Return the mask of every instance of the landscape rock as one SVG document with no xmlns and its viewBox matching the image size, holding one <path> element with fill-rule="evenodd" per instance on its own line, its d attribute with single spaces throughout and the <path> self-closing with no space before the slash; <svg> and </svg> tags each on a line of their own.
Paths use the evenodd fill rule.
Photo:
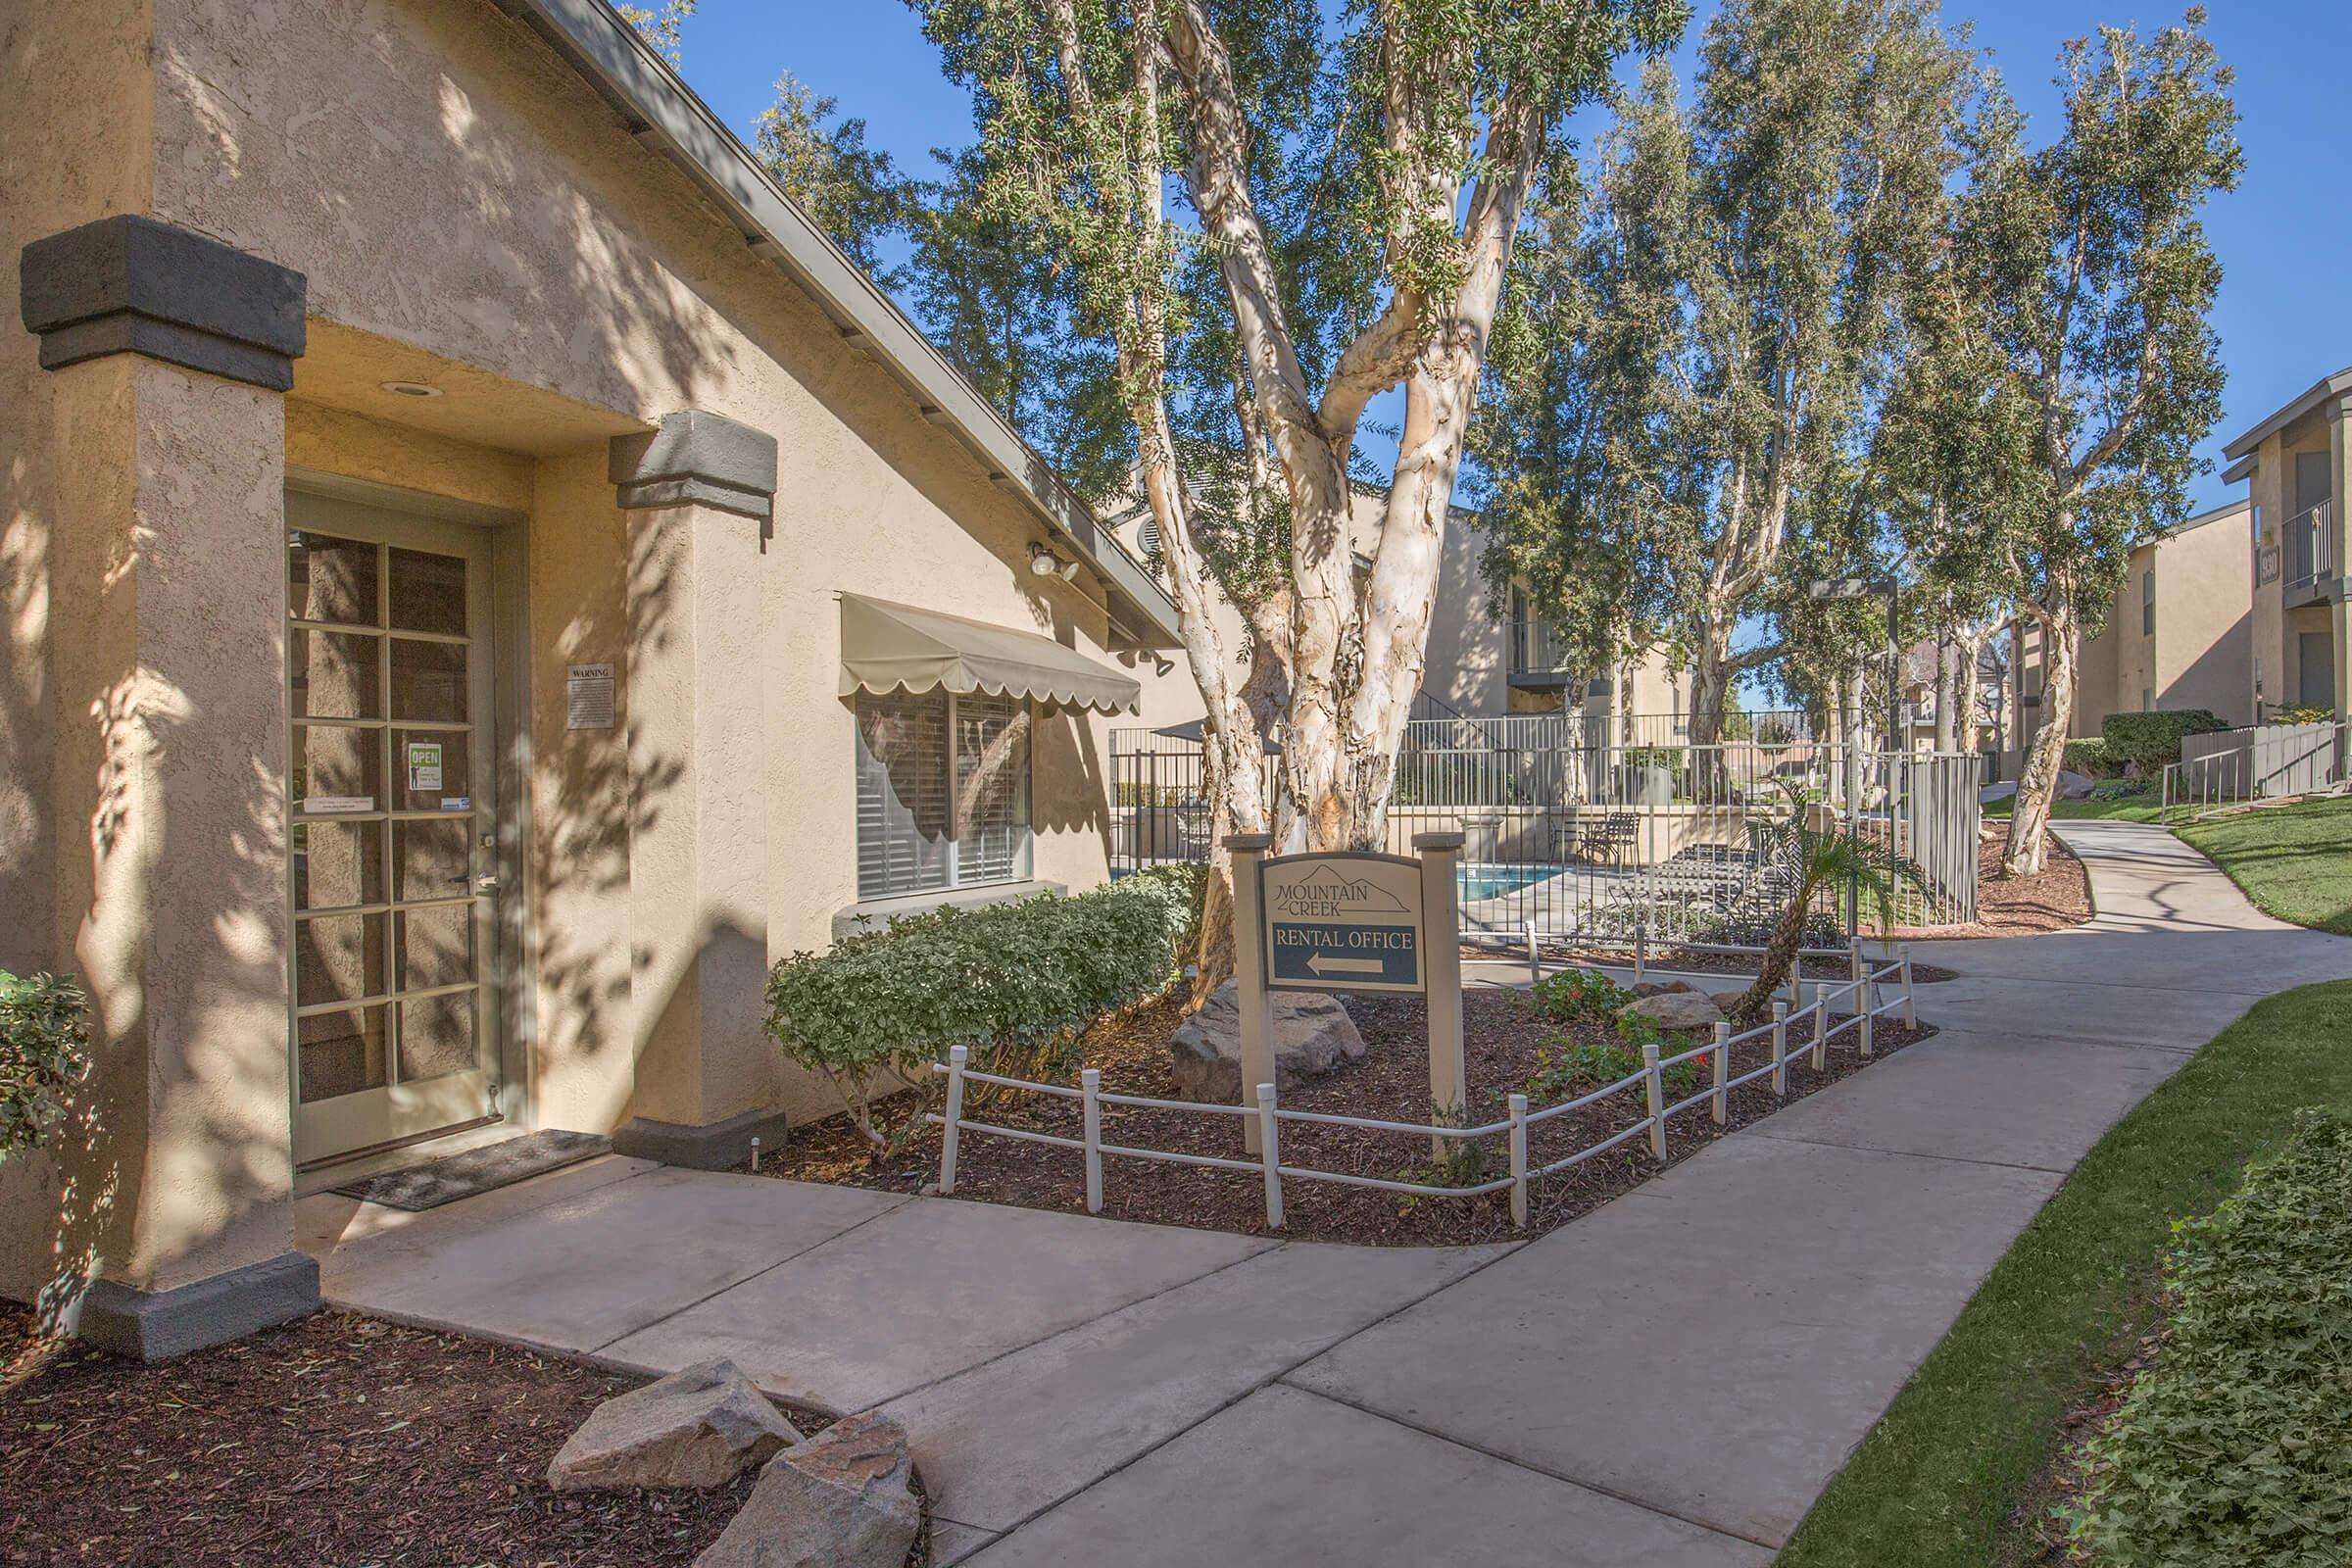
<svg viewBox="0 0 2352 1568">
<path fill-rule="evenodd" d="M 1640 1015 L 1649 1017 L 1665 1033 L 1709 1034 L 1714 1024 L 1724 1020 L 1725 1013 L 1710 997 L 1693 989 L 1661 992 L 1651 996 L 1639 998 L 1619 1010 L 1619 1016 Z"/>
<path fill-rule="evenodd" d="M 2058 776 L 2056 790 L 2058 798 L 2073 800 L 2086 798 L 2095 786 L 2095 781 L 2087 776 L 2061 768 Z"/>
<path fill-rule="evenodd" d="M 1694 993 L 1698 989 L 1687 982 L 1678 980 L 1667 982 L 1641 982 L 1631 988 L 1633 995 L 1639 999 L 1673 993 Z"/>
<path fill-rule="evenodd" d="M 921 1525 L 921 1508 L 911 1490 L 911 1463 L 907 1435 L 899 1423 L 874 1411 L 849 1417 L 770 1459 L 744 1504 L 719 1538 L 695 1560 L 694 1568 L 900 1568 Z"/>
<path fill-rule="evenodd" d="M 558 1491 L 638 1488 L 709 1488 L 720 1486 L 803 1440 L 798 1431 L 730 1360 L 716 1359 L 693 1365 L 600 1404 L 551 1461 L 547 1480 Z"/>
<path fill-rule="evenodd" d="M 1364 1055 L 1365 1045 L 1351 1018 L 1337 999 L 1319 994 L 1277 992 L 1271 996 L 1277 1091 L 1325 1074 Z M 1177 1028 L 1170 1041 L 1171 1065 L 1181 1097 L 1198 1102 L 1242 1103 L 1238 985 L 1230 981 L 1218 988 L 1200 1011 Z"/>
</svg>

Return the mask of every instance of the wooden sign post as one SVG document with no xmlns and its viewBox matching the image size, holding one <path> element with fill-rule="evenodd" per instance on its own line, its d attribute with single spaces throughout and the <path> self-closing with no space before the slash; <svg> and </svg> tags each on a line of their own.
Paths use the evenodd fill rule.
<svg viewBox="0 0 2352 1568">
<path fill-rule="evenodd" d="M 1264 949 L 1257 937 L 1261 924 L 1261 867 L 1272 842 L 1269 834 L 1229 835 L 1224 842 L 1233 857 L 1236 977 L 1240 1031 L 1240 1103 L 1253 1106 L 1257 1084 L 1276 1082 L 1273 1060 L 1271 1002 L 1266 983 Z M 1260 1118 L 1244 1116 L 1245 1148 L 1250 1154 L 1262 1153 Z"/>
<path fill-rule="evenodd" d="M 1459 831 L 1417 834 L 1410 842 L 1420 857 L 1426 956 L 1425 971 L 1432 1111 L 1458 1114 L 1461 1125 L 1469 1125 L 1461 988 L 1457 867 L 1464 837 Z M 1445 1159 L 1446 1139 L 1433 1138 L 1433 1158 Z"/>
</svg>

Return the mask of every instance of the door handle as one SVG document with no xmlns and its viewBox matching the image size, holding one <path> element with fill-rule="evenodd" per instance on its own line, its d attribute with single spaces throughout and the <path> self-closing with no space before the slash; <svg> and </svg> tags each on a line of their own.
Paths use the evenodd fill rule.
<svg viewBox="0 0 2352 1568">
<path fill-rule="evenodd" d="M 495 872 L 476 876 L 473 880 L 473 887 L 476 895 L 494 895 L 501 891 L 502 885 L 500 877 Z"/>
</svg>

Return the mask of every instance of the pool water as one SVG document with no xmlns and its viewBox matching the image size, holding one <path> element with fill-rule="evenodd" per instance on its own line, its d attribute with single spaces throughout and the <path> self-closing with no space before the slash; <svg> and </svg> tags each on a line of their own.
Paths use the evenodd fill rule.
<svg viewBox="0 0 2352 1568">
<path fill-rule="evenodd" d="M 1516 893 L 1558 874 L 1560 867 L 1537 864 L 1498 864 L 1462 867 L 1459 872 L 1459 896 L 1462 902 L 1471 903 L 1494 899 Z"/>
</svg>

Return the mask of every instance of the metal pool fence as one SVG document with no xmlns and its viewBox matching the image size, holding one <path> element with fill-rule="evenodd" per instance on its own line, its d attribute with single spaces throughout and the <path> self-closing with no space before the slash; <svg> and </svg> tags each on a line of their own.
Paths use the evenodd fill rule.
<svg viewBox="0 0 2352 1568">
<path fill-rule="evenodd" d="M 1251 1104 L 1235 1105 L 1168 1100 L 1105 1091 L 1096 1068 L 1083 1069 L 1076 1089 L 978 1071 L 968 1066 L 968 1047 L 954 1047 L 948 1062 L 933 1067 L 948 1078 L 944 1113 L 926 1113 L 925 1120 L 942 1128 L 940 1192 L 955 1193 L 961 1137 L 971 1133 L 1072 1150 L 1083 1157 L 1087 1211 L 1098 1214 L 1103 1205 L 1105 1156 L 1181 1164 L 1260 1176 L 1268 1228 L 1283 1229 L 1286 1182 L 1335 1183 L 1433 1199 L 1472 1199 L 1507 1191 L 1513 1225 L 1527 1225 L 1532 1185 L 1643 1135 L 1660 1164 L 1669 1160 L 1669 1120 L 1705 1104 L 1715 1126 L 1728 1123 L 1730 1092 L 1768 1078 L 1775 1097 L 1788 1095 L 1789 1004 L 1776 1001 L 1770 1022 L 1740 1032 L 1718 1022 L 1709 1041 L 1666 1054 L 1655 1041 L 1642 1046 L 1642 1068 L 1584 1095 L 1535 1109 L 1524 1092 L 1508 1095 L 1506 1118 L 1475 1127 L 1413 1123 L 1281 1107 L 1274 1083 L 1257 1084 Z M 1507 1174 L 1472 1185 L 1446 1186 L 1288 1164 L 1282 1157 L 1282 1128 L 1299 1123 L 1346 1127 L 1435 1143 L 1457 1143 L 1507 1135 Z M 1813 1070 L 1826 1070 L 1831 1043 L 1848 1033 L 1860 1058 L 1873 1057 L 1876 1019 L 1899 1011 L 1907 1028 L 1916 1024 L 1912 963 L 1907 948 L 1878 970 L 1860 968 L 1848 981 L 1815 986 L 1808 1050 Z M 1257 1120 L 1262 1152 L 1254 1158 L 1167 1151 L 1108 1141 L 1102 1134 L 1104 1107 L 1147 1109 Z M 1079 1138 L 977 1120 L 964 1114 L 966 1087 L 974 1084 L 1075 1102 L 1081 1106 Z M 1558 1116 L 1638 1094 L 1643 1108 L 1641 1118 L 1544 1165 L 1530 1162 L 1529 1132 Z M 1668 1102 L 1665 1073 L 1698 1060 L 1709 1079 L 1698 1091 Z M 1733 1047 L 1769 1040 L 1769 1056 L 1737 1075 L 1730 1070 Z"/>
<path fill-rule="evenodd" d="M 1862 750 L 1807 738 L 1729 742 L 1711 747 L 1604 745 L 1573 715 L 1413 720 L 1400 753 L 1387 829 L 1389 849 L 1403 854 L 1415 833 L 1456 830 L 1464 835 L 1461 904 L 1464 934 L 1574 938 L 1753 941 L 1790 899 L 1798 882 L 1788 825 L 1799 814 L 1816 829 L 1839 827 L 1876 840 L 1917 870 L 1917 883 L 1899 882 L 1889 908 L 1863 895 L 1857 923 L 1853 887 L 1823 888 L 1817 900 L 1821 929 L 1922 928 L 1966 925 L 1976 920 L 1981 764 L 1975 754 L 1912 755 Z M 1113 874 L 1163 861 L 1205 859 L 1215 826 L 1199 744 L 1124 729 L 1112 734 Z"/>
</svg>

